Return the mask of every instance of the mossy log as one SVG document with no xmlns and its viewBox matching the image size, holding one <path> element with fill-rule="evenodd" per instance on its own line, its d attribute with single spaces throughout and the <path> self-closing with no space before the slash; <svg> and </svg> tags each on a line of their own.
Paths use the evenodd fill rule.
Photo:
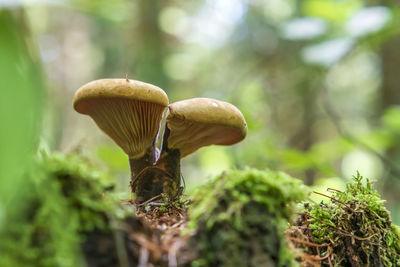
<svg viewBox="0 0 400 267">
<path fill-rule="evenodd" d="M 182 197 L 174 201 L 165 195 L 138 205 L 132 200 L 122 202 L 113 196 L 113 185 L 107 177 L 88 165 L 85 161 L 74 155 L 55 154 L 43 156 L 35 170 L 35 174 L 30 183 L 29 205 L 25 217 L 3 234 L 0 249 L 7 257 L 0 258 L 0 266 L 121 266 L 125 267 L 139 266 L 318 266 L 400 266 L 400 236 L 397 228 L 390 221 L 390 216 L 383 206 L 383 202 L 369 182 L 362 186 L 360 176 L 343 192 L 338 192 L 332 196 L 333 203 L 316 205 L 306 204 L 302 212 L 296 204 L 306 198 L 306 189 L 299 180 L 290 177 L 284 173 L 251 169 L 227 171 L 204 185 L 189 199 Z M 288 229 L 289 224 L 298 211 L 303 213 Z"/>
</svg>

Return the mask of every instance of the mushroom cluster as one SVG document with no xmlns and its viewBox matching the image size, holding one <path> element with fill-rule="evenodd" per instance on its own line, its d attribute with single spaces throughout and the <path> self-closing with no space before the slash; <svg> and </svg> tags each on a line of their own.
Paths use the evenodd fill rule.
<svg viewBox="0 0 400 267">
<path fill-rule="evenodd" d="M 169 104 L 167 95 L 161 88 L 144 82 L 126 79 L 103 79 L 86 83 L 74 94 L 73 105 L 77 112 L 90 116 L 102 131 L 108 135 L 128 155 L 131 172 L 130 186 L 136 197 L 136 202 L 143 202 L 164 192 L 172 199 L 176 198 L 181 192 L 180 182 L 181 178 L 180 159 L 194 152 L 204 146 L 213 145 L 232 145 L 244 139 L 247 132 L 246 122 L 242 114 L 236 107 L 229 103 L 209 98 L 194 98 Z M 161 121 L 166 107 L 168 107 L 161 151 L 156 147 Z"/>
</svg>

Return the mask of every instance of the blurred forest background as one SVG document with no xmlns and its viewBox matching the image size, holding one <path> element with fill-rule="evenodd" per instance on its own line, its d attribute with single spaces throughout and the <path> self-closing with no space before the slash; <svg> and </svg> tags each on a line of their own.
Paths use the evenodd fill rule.
<svg viewBox="0 0 400 267">
<path fill-rule="evenodd" d="M 210 146 L 202 149 L 182 161 L 187 194 L 210 177 L 226 169 L 249 166 L 285 171 L 324 193 L 327 187 L 341 188 L 357 171 L 374 181 L 392 213 L 394 222 L 400 224 L 400 8 L 398 1 L 326 0 L 207 0 L 203 1 L 163 0 L 97 0 L 40 0 L 34 1 L 0 0 L 0 229 L 3 220 L 21 205 L 29 188 L 25 188 L 24 171 L 38 148 L 63 152 L 78 151 L 95 161 L 98 166 L 119 181 L 118 189 L 129 197 L 129 167 L 127 158 L 120 148 L 99 130 L 91 119 L 75 112 L 71 105 L 74 92 L 82 85 L 92 80 L 103 78 L 130 78 L 157 85 L 166 91 L 171 102 L 194 97 L 212 97 L 232 103 L 243 112 L 248 123 L 248 136 L 243 142 L 231 147 Z"/>
</svg>

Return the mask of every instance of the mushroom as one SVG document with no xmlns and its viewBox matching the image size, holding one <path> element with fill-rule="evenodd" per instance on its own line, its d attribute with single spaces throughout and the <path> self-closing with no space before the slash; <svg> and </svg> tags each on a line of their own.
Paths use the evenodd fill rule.
<svg viewBox="0 0 400 267">
<path fill-rule="evenodd" d="M 150 84 L 138 81 L 125 79 L 103 79 L 90 82 L 84 85 L 74 94 L 73 105 L 77 112 L 88 115 L 93 119 L 100 129 L 110 137 L 128 155 L 131 171 L 131 185 L 133 192 L 135 189 L 133 185 L 135 177 L 145 168 L 152 165 L 156 161 L 157 153 L 155 145 L 163 113 L 168 104 L 168 98 L 165 92 L 158 87 Z"/>
<path fill-rule="evenodd" d="M 170 133 L 167 139 L 169 149 L 178 149 L 182 158 L 192 153 L 201 147 L 213 144 L 218 145 L 232 145 L 244 139 L 247 133 L 247 127 L 246 122 L 241 112 L 232 104 L 214 99 L 208 98 L 195 98 L 187 100 L 180 101 L 169 105 L 166 121 Z"/>
<path fill-rule="evenodd" d="M 138 191 L 146 193 L 142 196 L 142 199 L 147 199 L 161 192 L 167 193 L 171 197 L 176 197 L 179 193 L 179 189 L 181 173 L 180 168 L 180 159 L 194 152 L 202 147 L 210 145 L 232 145 L 244 139 L 247 133 L 247 126 L 243 115 L 235 106 L 229 103 L 209 98 L 194 98 L 173 103 L 169 105 L 166 120 L 166 125 L 163 140 L 162 153 L 153 170 L 149 169 L 147 174 L 143 174 L 143 177 L 138 177 Z M 157 186 L 150 187 L 147 183 L 149 177 L 153 179 L 152 184 Z"/>
</svg>

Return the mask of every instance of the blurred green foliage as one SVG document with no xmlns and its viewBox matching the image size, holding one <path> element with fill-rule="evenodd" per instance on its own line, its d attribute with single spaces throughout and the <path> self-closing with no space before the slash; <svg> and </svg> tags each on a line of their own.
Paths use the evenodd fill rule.
<svg viewBox="0 0 400 267">
<path fill-rule="evenodd" d="M 26 204 L 17 221 L 11 221 L 6 224 L 6 231 L 2 235 L 0 246 L 3 255 L 0 260 L 0 266 L 84 266 L 80 246 L 85 240 L 85 233 L 97 231 L 110 232 L 110 220 L 117 217 L 122 218 L 126 212 L 116 204 L 117 202 L 110 193 L 113 184 L 108 176 L 89 165 L 87 159 L 72 154 L 66 155 L 55 153 L 50 155 L 42 151 L 33 165 L 26 170 L 23 176 L 25 187 L 29 188 L 29 194 L 21 198 Z"/>
<path fill-rule="evenodd" d="M 2 40 L 8 40 L 0 43 L 0 77 L 2 88 L 2 95 L 0 99 L 0 165 L 0 176 L 4 182 L 0 187 L 0 195 L 3 206 L 6 202 L 11 201 L 12 195 L 20 186 L 15 185 L 22 185 L 21 176 L 25 166 L 29 163 L 29 158 L 34 151 L 37 140 L 40 121 L 40 105 L 43 101 L 41 73 L 37 70 L 36 65 L 26 44 L 27 40 L 19 34 L 19 26 L 8 12 L 0 11 L 0 36 Z M 14 180 L 15 184 L 5 182 L 8 180 Z"/>
<path fill-rule="evenodd" d="M 344 21 L 348 19 L 357 11 L 362 7 L 362 1 L 358 0 L 342 1 L 325 1 L 311 0 L 307 0 L 302 2 L 302 9 L 304 13 L 309 16 L 320 17 L 340 24 Z"/>
<path fill-rule="evenodd" d="M 0 105 L 0 238 L 2 242 L 4 232 L 7 228 L 20 218 L 26 205 L 25 197 L 30 195 L 29 181 L 25 181 L 24 174 L 31 163 L 33 153 L 38 142 L 41 114 L 40 114 L 43 95 L 42 88 L 43 84 L 41 73 L 37 68 L 38 60 L 34 57 L 29 45 L 32 41 L 28 35 L 21 35 L 26 29 L 14 19 L 10 12 L 0 10 L 0 60 L 0 84 L 1 88 Z"/>
</svg>

